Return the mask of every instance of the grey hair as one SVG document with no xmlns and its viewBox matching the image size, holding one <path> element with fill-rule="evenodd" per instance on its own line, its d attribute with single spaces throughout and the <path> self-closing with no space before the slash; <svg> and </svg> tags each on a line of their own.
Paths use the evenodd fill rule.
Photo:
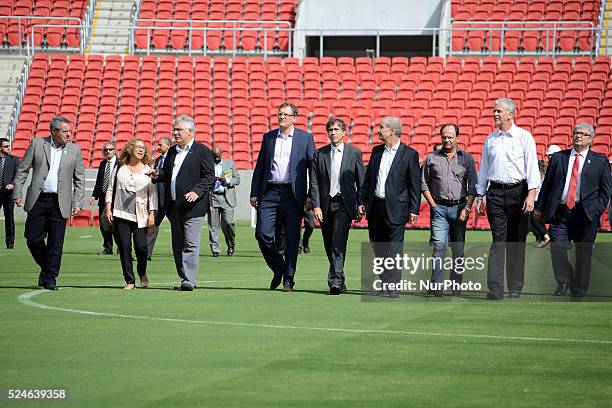
<svg viewBox="0 0 612 408">
<path fill-rule="evenodd" d="M 60 129 L 62 124 L 66 124 L 70 125 L 70 121 L 66 118 L 62 116 L 59 116 L 52 118 L 50 122 L 50 130 L 58 130 Z"/>
<path fill-rule="evenodd" d="M 392 130 L 394 134 L 398 137 L 400 137 L 402 132 L 402 124 L 401 120 L 397 117 L 393 116 L 386 116 L 382 119 L 381 124 L 383 124 L 388 128 Z"/>
<path fill-rule="evenodd" d="M 587 122 L 583 122 L 585 121 L 577 123 L 574 127 L 574 130 L 578 130 L 580 129 L 584 130 L 588 133 L 589 133 L 591 137 L 593 137 L 595 133 L 595 131 L 592 125 Z"/>
<path fill-rule="evenodd" d="M 194 120 L 190 116 L 185 114 L 181 114 L 179 117 L 178 116 L 174 122 L 176 124 L 181 123 L 191 130 L 192 134 L 195 134 L 195 125 Z"/>
<path fill-rule="evenodd" d="M 516 112 L 516 106 L 513 100 L 509 98 L 499 98 L 495 100 L 495 105 L 501 104 L 505 106 L 506 106 L 507 110 L 511 112 L 513 116 L 513 118 Z"/>
<path fill-rule="evenodd" d="M 165 137 L 161 137 L 158 141 L 159 142 L 164 142 L 166 144 L 171 145 L 171 139 L 169 137 L 163 136 Z"/>
<path fill-rule="evenodd" d="M 116 148 L 115 143 L 111 142 L 113 141 L 109 141 L 105 143 L 104 142 L 103 148 L 104 148 L 109 145 L 110 145 L 114 148 Z"/>
</svg>

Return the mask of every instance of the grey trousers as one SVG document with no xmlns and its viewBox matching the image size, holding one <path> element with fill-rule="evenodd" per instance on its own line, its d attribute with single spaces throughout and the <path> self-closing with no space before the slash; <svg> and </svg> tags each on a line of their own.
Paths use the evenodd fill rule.
<svg viewBox="0 0 612 408">
<path fill-rule="evenodd" d="M 187 284 L 193 287 L 197 286 L 197 278 L 199 263 L 199 255 L 201 234 L 201 230 L 204 220 L 204 216 L 184 219 L 177 212 L 176 207 L 173 202 L 169 207 L 168 216 L 171 226 L 172 247 L 177 273 L 181 280 L 181 284 Z"/>
<path fill-rule="evenodd" d="M 214 206 L 208 214 L 209 234 L 209 240 L 211 251 L 214 253 L 220 253 L 219 234 L 219 228 L 223 231 L 227 248 L 234 248 L 235 244 L 234 208 L 228 205 Z"/>
</svg>

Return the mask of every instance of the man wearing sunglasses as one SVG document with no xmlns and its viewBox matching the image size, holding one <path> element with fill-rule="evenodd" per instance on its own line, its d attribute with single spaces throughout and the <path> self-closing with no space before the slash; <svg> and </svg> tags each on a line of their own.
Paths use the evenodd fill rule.
<svg viewBox="0 0 612 408">
<path fill-rule="evenodd" d="M 103 240 L 103 251 L 97 255 L 111 255 L 113 244 L 112 230 L 104 213 L 105 207 L 105 195 L 109 185 L 115 166 L 117 166 L 116 153 L 116 149 L 114 143 L 108 142 L 103 146 L 103 152 L 105 159 L 101 161 L 97 174 L 96 183 L 93 190 L 92 195 L 89 200 L 89 204 L 92 206 L 97 199 L 100 217 L 100 229 Z"/>
<path fill-rule="evenodd" d="M 10 154 L 10 143 L 8 139 L 4 138 L 0 138 L 0 207 L 4 209 L 5 223 L 5 240 L 7 249 L 13 249 L 15 236 L 14 209 L 14 203 L 12 199 L 12 191 L 14 187 L 14 180 L 19 164 L 19 158 Z"/>
<path fill-rule="evenodd" d="M 594 135 L 594 128 L 584 121 L 575 125 L 573 133 L 573 147 L 556 153 L 551 157 L 533 214 L 536 223 L 541 219 L 550 224 L 551 247 L 550 251 L 554 275 L 558 286 L 554 293 L 555 296 L 564 296 L 569 289 L 573 298 L 582 298 L 587 291 L 590 279 L 592 251 L 597 232 L 599 219 L 608 205 L 612 189 L 612 180 L 607 157 L 590 150 Z M 567 252 L 573 240 L 576 250 L 575 266 L 569 263 Z"/>
</svg>

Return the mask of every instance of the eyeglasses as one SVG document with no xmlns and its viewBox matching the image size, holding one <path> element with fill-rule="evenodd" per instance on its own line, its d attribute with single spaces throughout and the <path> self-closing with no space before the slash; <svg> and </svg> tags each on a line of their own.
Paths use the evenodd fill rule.
<svg viewBox="0 0 612 408">
<path fill-rule="evenodd" d="M 133 149 L 137 149 L 144 150 L 147 148 L 145 146 L 137 145 L 133 147 L 135 148 Z"/>
<path fill-rule="evenodd" d="M 53 129 L 56 131 L 63 133 L 70 133 L 71 131 L 71 129 L 65 130 L 57 129 Z"/>
<path fill-rule="evenodd" d="M 584 132 L 573 132 L 574 137 L 575 136 L 590 137 L 592 136 L 588 133 Z"/>
<path fill-rule="evenodd" d="M 285 117 L 292 117 L 296 116 L 294 114 L 290 114 L 284 113 L 280 112 L 282 113 L 278 113 L 278 117 L 282 118 Z"/>
<path fill-rule="evenodd" d="M 114 151 L 116 149 L 112 148 L 104 148 L 103 151 L 106 152 Z"/>
<path fill-rule="evenodd" d="M 174 132 L 178 132 L 176 133 L 186 130 L 192 130 L 188 128 L 173 128 L 172 131 Z"/>
</svg>

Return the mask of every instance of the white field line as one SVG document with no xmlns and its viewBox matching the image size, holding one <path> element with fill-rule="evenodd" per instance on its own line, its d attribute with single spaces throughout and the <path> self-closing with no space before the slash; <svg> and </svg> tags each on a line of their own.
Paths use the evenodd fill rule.
<svg viewBox="0 0 612 408">
<path fill-rule="evenodd" d="M 508 340 L 532 342 L 572 343 L 608 345 L 612 344 L 612 340 L 595 340 L 516 336 L 509 336 L 478 334 L 444 333 L 370 329 L 359 329 L 284 325 L 257 323 L 213 321 L 155 317 L 90 311 L 52 306 L 35 302 L 32 298 L 48 291 L 44 290 L 36 290 L 20 295 L 17 299 L 20 303 L 40 309 L 52 310 L 93 316 L 108 317 L 167 322 L 225 326 L 260 328 L 328 332 L 356 334 L 379 334 L 413 336 L 442 337 L 473 339 Z"/>
</svg>

